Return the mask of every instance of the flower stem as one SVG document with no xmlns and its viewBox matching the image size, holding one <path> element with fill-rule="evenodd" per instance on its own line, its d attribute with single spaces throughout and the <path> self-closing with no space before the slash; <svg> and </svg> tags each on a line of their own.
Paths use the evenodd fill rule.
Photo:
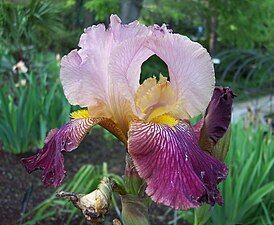
<svg viewBox="0 0 274 225">
<path fill-rule="evenodd" d="M 146 203 L 146 199 L 144 199 L 135 195 L 123 195 L 122 197 L 121 195 L 122 207 L 122 216 L 123 224 L 126 225 L 141 225 L 139 224 L 145 225 L 149 225 L 148 216 L 148 207 Z"/>
<path fill-rule="evenodd" d="M 126 157 L 125 180 L 125 187 L 127 194 L 121 195 L 122 209 L 122 219 L 124 225 L 149 225 L 148 214 L 149 200 L 145 193 L 145 181 L 140 178 L 131 158 L 127 153 Z"/>
</svg>

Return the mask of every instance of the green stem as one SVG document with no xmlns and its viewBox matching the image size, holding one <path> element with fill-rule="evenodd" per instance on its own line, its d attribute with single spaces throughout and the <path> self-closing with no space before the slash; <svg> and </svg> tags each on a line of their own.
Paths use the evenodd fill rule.
<svg viewBox="0 0 274 225">
<path fill-rule="evenodd" d="M 148 216 L 148 204 L 146 203 L 146 199 L 139 197 L 135 195 L 123 195 L 122 197 L 121 195 L 122 207 L 122 220 L 124 225 L 149 225 Z"/>
<path fill-rule="evenodd" d="M 125 181 L 125 186 L 127 194 L 121 195 L 122 209 L 122 219 L 124 225 L 149 225 L 148 214 L 149 200 L 145 193 L 145 182 L 139 176 L 131 158 L 127 153 L 126 158 Z"/>
</svg>

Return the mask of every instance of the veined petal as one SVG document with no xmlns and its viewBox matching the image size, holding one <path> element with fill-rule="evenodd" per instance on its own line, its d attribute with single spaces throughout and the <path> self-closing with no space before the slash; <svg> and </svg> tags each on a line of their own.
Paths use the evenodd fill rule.
<svg viewBox="0 0 274 225">
<path fill-rule="evenodd" d="M 121 42 L 132 38 L 138 36 L 143 36 L 150 31 L 149 30 L 145 25 L 140 24 L 137 20 L 132 22 L 128 24 L 122 24 L 122 22 L 120 18 L 116 15 L 111 15 L 110 18 L 110 27 L 114 36 L 114 38 L 117 42 Z"/>
<path fill-rule="evenodd" d="M 139 84 L 139 80 L 141 65 L 149 56 L 153 54 L 150 50 L 144 47 L 147 37 L 151 32 L 146 26 L 140 24 L 136 21 L 124 26 L 118 16 L 112 15 L 110 18 L 110 25 L 107 30 L 102 24 L 85 29 L 85 33 L 81 36 L 79 44 L 80 50 L 74 50 L 62 59 L 61 64 L 61 80 L 64 90 L 65 95 L 71 104 L 89 108 L 94 115 L 111 118 L 117 123 L 122 119 L 116 116 L 126 119 L 125 111 L 134 111 L 134 94 Z M 129 106 L 133 109 L 125 109 L 121 106 Z M 120 104 L 120 108 L 115 106 Z"/>
<path fill-rule="evenodd" d="M 139 174 L 141 178 L 145 179 L 147 183 L 146 193 L 157 203 L 162 203 L 173 208 L 186 210 L 200 206 L 202 202 L 206 202 L 212 205 L 216 203 L 222 204 L 223 200 L 217 188 L 217 184 L 226 178 L 228 171 L 226 165 L 204 152 L 199 148 L 197 140 L 191 127 L 187 122 L 182 121 L 173 127 L 165 125 L 151 123 L 133 122 L 130 127 L 128 145 L 128 150 L 133 160 Z"/>
<path fill-rule="evenodd" d="M 108 76 L 107 72 L 108 64 L 108 60 L 112 45 L 112 37 L 111 33 L 106 31 L 104 25 L 98 25 L 85 29 L 85 33 L 81 37 L 79 45 L 82 49 L 72 51 L 67 55 L 62 58 L 61 63 L 60 76 L 62 85 L 63 85 L 65 95 L 70 103 L 73 105 L 79 105 L 82 107 L 87 107 L 97 105 L 99 101 L 103 100 L 106 101 L 108 82 Z"/>
<path fill-rule="evenodd" d="M 202 128 L 204 124 L 204 118 L 202 118 L 194 125 L 193 126 L 193 130 L 198 140 L 200 140 L 200 133 Z"/>
<path fill-rule="evenodd" d="M 109 71 L 112 80 L 109 89 L 109 109 L 111 113 L 113 121 L 118 124 L 123 131 L 128 131 L 128 122 L 134 115 L 138 115 L 138 111 L 135 106 L 134 95 L 139 85 L 140 74 L 141 70 L 141 66 L 144 61 L 153 54 L 153 53 L 145 47 L 143 46 L 147 39 L 146 35 L 137 37 L 125 40 L 114 49 L 110 58 Z"/>
<path fill-rule="evenodd" d="M 135 93 L 139 85 L 139 81 L 140 77 L 142 63 L 147 60 L 150 56 L 154 54 L 154 53 L 144 46 L 148 39 L 148 32 L 140 36 L 128 39 L 119 44 L 114 48 L 110 58 L 109 70 L 109 74 L 111 74 L 112 82 L 114 88 L 117 93 L 117 88 L 121 88 L 124 97 L 130 96 L 132 101 Z"/>
<path fill-rule="evenodd" d="M 141 24 L 137 20 L 127 25 L 122 24 L 118 16 L 112 15 L 110 18 L 110 30 L 112 31 L 114 40 L 116 45 L 111 54 L 110 59 L 109 72 L 112 76 L 113 81 L 115 86 L 121 83 L 128 86 L 126 90 L 131 90 L 133 95 L 138 87 L 139 83 L 141 68 L 142 63 L 148 59 L 154 53 L 145 46 L 151 32 L 146 26 Z"/>
<path fill-rule="evenodd" d="M 195 130 L 200 131 L 199 140 L 199 144 L 202 149 L 206 151 L 211 152 L 211 151 L 218 140 L 222 138 L 226 132 L 229 126 L 231 120 L 232 106 L 234 96 L 235 96 L 230 88 L 216 87 L 213 94 L 212 98 L 206 110 L 204 118 L 195 125 Z"/>
<path fill-rule="evenodd" d="M 215 80 L 213 64 L 211 58 L 206 49 L 202 47 L 199 43 L 192 41 L 186 37 L 178 34 L 172 34 L 165 26 L 161 27 L 156 25 L 152 28 L 154 36 L 148 41 L 148 47 L 167 64 L 171 83 L 177 93 L 178 98 L 182 101 L 184 111 L 180 115 L 189 115 L 191 118 L 205 111 L 213 92 Z"/>
<path fill-rule="evenodd" d="M 51 130 L 46 138 L 44 147 L 35 155 L 27 158 L 23 158 L 21 161 L 24 165 L 29 173 L 33 172 L 35 170 L 39 169 L 43 170 L 42 176 L 42 180 L 45 185 L 59 186 L 64 178 L 65 174 L 64 163 L 64 159 L 62 151 L 69 152 L 77 148 L 80 143 L 92 126 L 100 122 L 100 119 L 93 119 L 90 118 L 86 119 L 74 119 L 69 122 L 59 129 L 55 129 Z"/>
</svg>

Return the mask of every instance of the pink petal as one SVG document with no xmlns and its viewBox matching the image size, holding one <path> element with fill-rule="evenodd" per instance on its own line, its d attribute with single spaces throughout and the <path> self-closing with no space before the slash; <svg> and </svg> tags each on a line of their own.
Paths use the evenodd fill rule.
<svg viewBox="0 0 274 225">
<path fill-rule="evenodd" d="M 150 56 L 154 54 L 152 51 L 146 48 L 145 44 L 151 33 L 150 29 L 136 21 L 129 24 L 123 24 L 119 17 L 116 15 L 111 15 L 110 20 L 110 29 L 113 35 L 116 45 L 112 52 L 110 56 L 109 67 L 109 74 L 111 74 L 112 83 L 111 87 L 112 88 L 112 95 L 117 93 L 118 89 L 124 91 L 120 94 L 124 97 L 128 98 L 134 106 L 133 99 L 134 95 L 139 85 L 140 76 L 142 63 L 147 60 Z"/>
<path fill-rule="evenodd" d="M 157 203 L 162 203 L 173 208 L 186 210 L 200 206 L 202 202 L 206 202 L 212 205 L 216 203 L 222 204 L 223 200 L 217 188 L 217 184 L 226 178 L 227 174 L 227 167 L 221 162 L 202 151 L 198 146 L 197 140 L 191 127 L 187 122 L 180 122 L 175 127 L 171 127 L 164 125 L 149 123 L 135 122 L 131 125 L 129 133 L 128 150 L 133 160 L 139 174 L 141 178 L 145 179 L 147 183 L 146 193 Z"/>
<path fill-rule="evenodd" d="M 140 69 L 143 62 L 153 53 L 145 47 L 143 45 L 151 31 L 145 26 L 140 24 L 136 21 L 127 25 L 122 25 L 118 16 L 112 15 L 110 18 L 110 25 L 107 30 L 103 24 L 90 27 L 86 29 L 84 34 L 81 36 L 79 44 L 80 50 L 74 50 L 62 59 L 61 64 L 61 79 L 64 89 L 65 94 L 70 103 L 74 105 L 79 105 L 83 107 L 87 107 L 99 105 L 102 101 L 107 105 L 106 110 L 110 111 L 100 116 L 105 116 L 111 114 L 122 114 L 123 108 L 119 107 L 120 112 L 116 112 L 118 107 L 112 105 L 117 104 L 125 105 L 124 101 L 130 101 L 130 105 L 134 106 L 133 96 L 139 84 Z"/>
<path fill-rule="evenodd" d="M 33 172 L 35 170 L 39 169 L 43 170 L 42 176 L 42 180 L 45 185 L 59 186 L 64 178 L 65 177 L 64 160 L 63 156 L 62 151 L 69 152 L 77 148 L 80 143 L 84 137 L 91 127 L 100 121 L 97 119 L 74 119 L 69 122 L 59 129 L 52 129 L 49 133 L 45 141 L 45 144 L 42 150 L 40 150 L 37 154 L 30 157 L 21 159 L 21 161 L 24 165 L 29 173 Z"/>
<path fill-rule="evenodd" d="M 104 25 L 100 25 L 96 26 L 93 26 L 86 29 L 84 34 L 82 34 L 79 45 L 82 49 L 72 51 L 67 55 L 62 58 L 61 63 L 60 77 L 64 90 L 64 92 L 71 105 L 79 105 L 83 107 L 86 107 L 97 104 L 97 100 L 107 99 L 106 98 L 108 83 L 108 75 L 107 71 L 108 65 L 108 60 L 112 46 L 112 41 L 113 39 L 111 33 L 106 31 Z"/>
<path fill-rule="evenodd" d="M 206 49 L 202 47 L 199 43 L 192 41 L 186 37 L 178 34 L 172 34 L 165 26 L 161 27 L 155 25 L 152 29 L 154 34 L 148 44 L 149 48 L 167 64 L 169 71 L 170 80 L 175 89 L 178 94 L 178 96 L 182 101 L 186 112 L 181 115 L 187 114 L 192 117 L 204 112 L 211 98 L 213 92 L 215 81 L 213 64 L 211 58 Z"/>
<path fill-rule="evenodd" d="M 144 46 L 149 37 L 150 31 L 145 25 L 141 25 L 136 21 L 127 25 L 122 25 L 117 17 L 112 16 L 110 25 L 114 35 L 115 39 L 120 41 L 113 50 L 109 62 L 109 73 L 111 76 L 111 80 L 109 98 L 110 106 L 115 122 L 121 125 L 125 120 L 127 125 L 128 123 L 127 118 L 130 114 L 131 118 L 133 114 L 138 114 L 135 106 L 134 97 L 136 91 L 139 85 L 140 76 L 142 63 L 148 59 L 154 53 Z M 127 131 L 129 126 L 125 125 L 120 128 Z M 114 20 L 115 17 L 117 20 Z"/>
</svg>

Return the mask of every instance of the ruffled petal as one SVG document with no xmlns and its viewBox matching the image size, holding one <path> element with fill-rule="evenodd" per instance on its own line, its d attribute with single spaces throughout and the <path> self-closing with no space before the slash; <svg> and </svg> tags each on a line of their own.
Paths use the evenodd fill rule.
<svg viewBox="0 0 274 225">
<path fill-rule="evenodd" d="M 154 54 L 152 51 L 145 47 L 145 44 L 147 41 L 151 32 L 145 25 L 141 25 L 137 20 L 127 25 L 121 24 L 121 20 L 116 16 L 112 15 L 110 19 L 111 23 L 110 22 L 111 31 L 113 32 L 113 36 L 116 43 L 117 44 L 113 50 L 110 56 L 110 61 L 109 72 L 113 80 L 113 84 L 117 87 L 117 84 L 121 85 L 122 84 L 126 86 L 125 90 L 129 90 L 132 92 L 129 94 L 134 94 L 138 87 L 139 83 L 141 68 L 142 63 L 147 60 L 150 56 Z"/>
<path fill-rule="evenodd" d="M 82 34 L 79 44 L 81 48 L 80 50 L 74 50 L 62 58 L 61 63 L 60 76 L 65 95 L 70 103 L 73 105 L 79 105 L 82 107 L 86 107 L 96 105 L 100 103 L 101 100 L 106 101 L 108 82 L 108 76 L 107 72 L 109 55 L 112 47 L 112 36 L 110 32 L 107 32 L 104 25 L 96 25 L 98 26 L 93 26 L 86 29 L 84 34 Z"/>
<path fill-rule="evenodd" d="M 191 127 L 187 122 L 180 122 L 173 127 L 165 125 L 151 123 L 133 122 L 130 127 L 128 145 L 128 150 L 133 160 L 139 174 L 141 178 L 145 179 L 147 183 L 146 193 L 157 203 L 162 203 L 173 208 L 186 210 L 200 206 L 202 202 L 206 202 L 212 205 L 216 203 L 222 204 L 223 200 L 217 188 L 217 184 L 226 178 L 228 170 L 224 163 L 219 161 L 201 150 L 198 145 L 197 140 Z"/>
<path fill-rule="evenodd" d="M 62 59 L 61 64 L 61 79 L 65 94 L 70 103 L 74 105 L 79 105 L 83 107 L 89 107 L 95 116 L 99 115 L 110 118 L 115 118 L 115 122 L 119 123 L 120 119 L 115 117 L 126 117 L 124 111 L 134 111 L 134 94 L 139 84 L 141 65 L 147 58 L 153 54 L 150 50 L 143 46 L 146 41 L 147 37 L 151 32 L 146 26 L 140 24 L 136 21 L 124 26 L 118 16 L 112 15 L 110 18 L 110 25 L 107 30 L 102 24 L 85 29 L 85 33 L 81 36 L 79 44 L 80 50 L 74 50 Z M 125 109 L 121 106 L 129 106 L 133 109 Z M 120 104 L 120 108 L 115 106 Z"/>
<path fill-rule="evenodd" d="M 23 158 L 21 161 L 26 168 L 29 173 L 33 172 L 35 170 L 39 169 L 43 170 L 42 176 L 42 180 L 45 185 L 49 186 L 59 186 L 64 178 L 65 177 L 64 160 L 63 154 L 61 153 L 62 151 L 69 152 L 77 148 L 80 143 L 92 126 L 100 122 L 100 119 L 74 119 L 69 122 L 59 129 L 54 129 L 50 131 L 45 141 L 44 147 L 35 155 L 27 158 Z"/>
<path fill-rule="evenodd" d="M 152 28 L 153 35 L 148 43 L 148 47 L 167 64 L 171 83 L 177 93 L 178 98 L 182 101 L 183 105 L 181 115 L 188 115 L 192 117 L 204 112 L 209 102 L 213 92 L 215 82 L 214 69 L 210 56 L 206 49 L 202 47 L 199 43 L 192 41 L 186 37 L 178 34 L 173 34 L 164 26 L 160 27 L 156 25 Z"/>
<path fill-rule="evenodd" d="M 200 129 L 199 142 L 200 147 L 204 150 L 211 152 L 214 146 L 218 141 L 218 140 L 222 138 L 226 132 L 229 126 L 231 120 L 232 106 L 234 96 L 235 96 L 230 88 L 217 87 L 214 89 L 214 93 L 210 102 L 206 110 L 205 117 L 194 126 L 197 131 Z"/>
</svg>

